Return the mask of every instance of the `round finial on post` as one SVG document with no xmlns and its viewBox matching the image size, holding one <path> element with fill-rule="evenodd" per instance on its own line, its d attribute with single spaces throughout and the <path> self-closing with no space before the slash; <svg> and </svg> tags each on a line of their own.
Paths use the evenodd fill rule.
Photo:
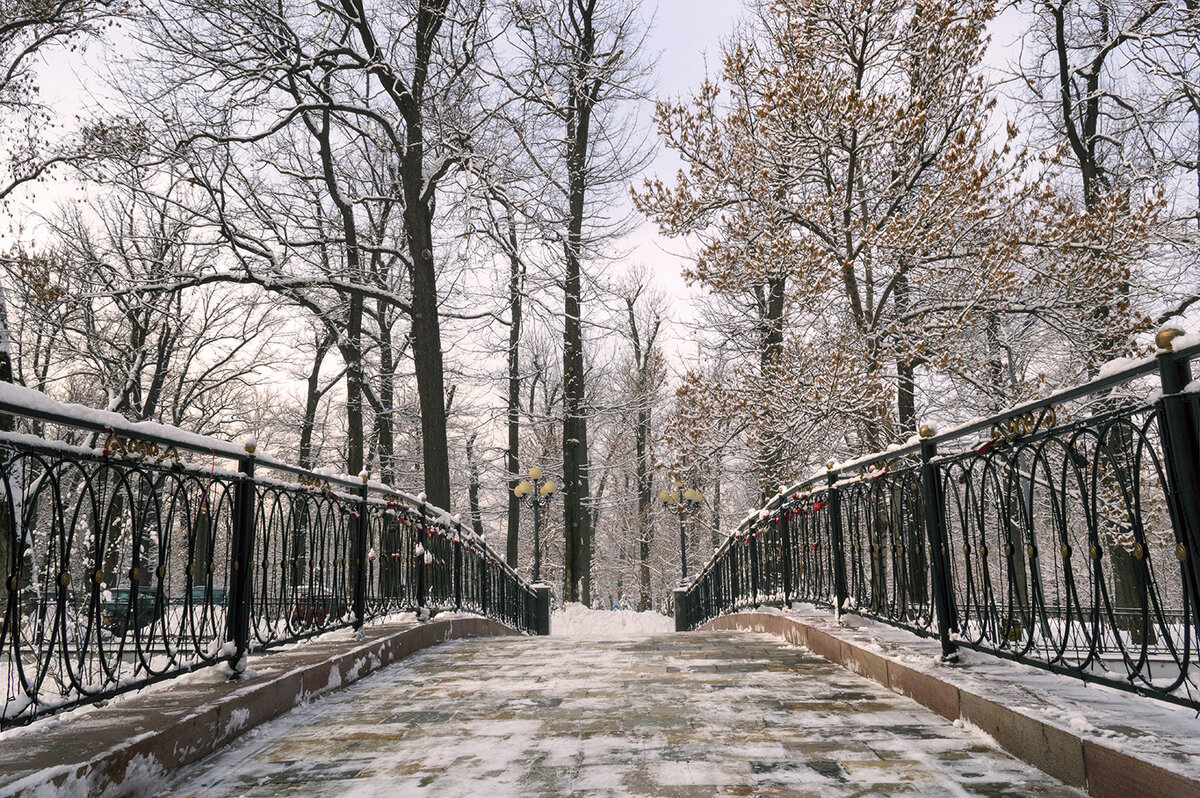
<svg viewBox="0 0 1200 798">
<path fill-rule="evenodd" d="M 361 480 L 364 484 L 368 483 L 369 477 L 369 472 L 365 470 L 360 471 L 359 476 Z"/>
<path fill-rule="evenodd" d="M 924 439 L 933 437 L 937 432 L 936 428 L 928 423 L 920 427 L 919 432 L 920 437 Z"/>
<path fill-rule="evenodd" d="M 835 461 L 831 460 L 829 460 L 826 465 L 828 471 L 829 470 L 833 470 L 835 466 Z"/>
<path fill-rule="evenodd" d="M 1167 327 L 1158 332 L 1155 339 L 1156 345 L 1160 351 L 1169 352 L 1173 351 L 1173 344 L 1174 340 L 1186 334 L 1184 330 L 1174 327 Z"/>
<path fill-rule="evenodd" d="M 244 450 L 249 454 L 253 455 L 256 450 L 256 436 L 253 434 L 249 434 L 244 440 Z"/>
</svg>

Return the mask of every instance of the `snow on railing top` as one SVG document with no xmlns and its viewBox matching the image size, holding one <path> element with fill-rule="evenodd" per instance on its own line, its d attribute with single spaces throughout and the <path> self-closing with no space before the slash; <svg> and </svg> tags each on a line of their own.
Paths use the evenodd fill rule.
<svg viewBox="0 0 1200 798">
<path fill-rule="evenodd" d="M 817 469 L 812 476 L 781 490 L 762 507 L 751 510 L 714 550 L 713 560 L 753 523 L 765 517 L 796 493 L 818 485 L 832 473 L 842 477 L 836 484 L 853 482 L 859 478 L 848 473 L 872 466 L 881 462 L 918 454 L 923 440 L 935 445 L 952 441 L 988 428 L 994 425 L 1047 407 L 1081 398 L 1113 388 L 1155 372 L 1159 366 L 1157 354 L 1140 358 L 1117 358 L 1105 364 L 1093 380 L 1055 392 L 1043 398 L 1022 403 L 989 417 L 976 417 L 962 423 L 942 429 L 934 429 L 934 434 L 925 440 L 916 435 L 903 444 L 891 444 L 886 449 L 841 462 L 833 462 L 831 467 Z M 1200 334 L 1186 334 L 1172 340 L 1172 353 L 1177 359 L 1192 360 L 1200 358 Z M 1187 386 L 1187 391 L 1200 392 L 1200 378 Z M 692 581 L 697 581 L 707 568 L 707 563 Z M 1150 402 L 1162 393 L 1157 390 L 1151 394 Z"/>
<path fill-rule="evenodd" d="M 189 432 L 156 422 L 134 422 L 115 412 L 95 409 L 82 405 L 58 402 L 38 391 L 18 385 L 0 382 L 0 413 L 23 416 L 58 424 L 99 432 L 122 433 L 152 442 L 168 444 L 194 452 L 236 458 L 245 456 L 245 447 L 221 439 Z"/>
<path fill-rule="evenodd" d="M 0 414 L 19 416 L 95 432 L 122 435 L 194 453 L 238 460 L 252 456 L 259 466 L 286 473 L 315 475 L 343 487 L 357 489 L 365 484 L 368 489 L 393 496 L 407 504 L 420 508 L 439 526 L 480 543 L 492 558 L 508 569 L 507 563 L 487 542 L 462 525 L 461 518 L 427 502 L 424 492 L 415 495 L 377 480 L 343 474 L 332 468 L 305 469 L 287 462 L 257 448 L 257 439 L 251 433 L 241 444 L 151 421 L 134 422 L 118 413 L 77 404 L 59 402 L 36 390 L 0 381 Z M 0 438 L 16 443 L 50 445 L 76 453 L 94 452 L 95 447 L 72 446 L 61 442 L 53 442 L 21 433 L 3 433 Z"/>
<path fill-rule="evenodd" d="M 1055 392 L 1045 397 L 1018 404 L 989 417 L 976 417 L 968 421 L 939 430 L 926 441 L 933 444 L 945 443 L 988 428 L 995 424 L 1053 405 L 1073 400 L 1113 388 L 1156 371 L 1159 363 L 1154 355 L 1138 359 L 1118 358 L 1102 366 L 1097 377 L 1085 383 Z M 831 471 L 842 472 L 868 467 L 881 461 L 918 453 L 922 440 L 918 435 L 903 445 L 895 444 L 880 452 L 875 452 L 842 462 L 835 462 Z M 1186 335 L 1175 339 L 1175 355 L 1191 360 L 1200 356 L 1200 335 Z M 809 486 L 819 479 L 818 475 L 793 485 L 780 494 L 780 498 Z M 773 499 L 767 506 L 773 506 L 780 499 Z"/>
</svg>

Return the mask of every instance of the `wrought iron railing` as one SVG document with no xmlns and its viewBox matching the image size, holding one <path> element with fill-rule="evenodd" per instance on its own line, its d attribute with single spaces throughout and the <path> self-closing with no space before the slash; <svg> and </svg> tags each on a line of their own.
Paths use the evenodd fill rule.
<svg viewBox="0 0 1200 798">
<path fill-rule="evenodd" d="M 238 446 L 155 424 L 133 424 L 113 415 L 55 404 L 36 392 L 0 385 L 0 412 L 16 419 L 16 427 L 41 434 L 0 433 L 0 562 L 5 567 L 2 650 L 5 686 L 0 728 L 24 723 L 44 714 L 98 700 L 201 667 L 227 662 L 235 672 L 245 667 L 246 653 L 399 612 L 414 611 L 423 618 L 441 610 L 462 610 L 495 618 L 520 631 L 546 631 L 546 597 L 521 578 L 475 532 L 424 500 L 370 481 L 308 471 L 255 453 L 254 444 Z"/>
<path fill-rule="evenodd" d="M 1197 633 L 1200 617 L 1200 381 L 1192 382 L 1190 362 L 1200 356 L 1200 344 L 1174 348 L 1167 334 L 1157 356 L 1068 391 L 941 433 L 926 426 L 910 444 L 843 464 L 830 463 L 826 472 L 782 492 L 729 536 L 693 581 L 676 592 L 676 628 L 692 629 L 721 614 L 753 605 L 802 601 L 837 608 L 940 639 L 943 655 L 951 659 L 959 645 L 1199 709 Z"/>
</svg>

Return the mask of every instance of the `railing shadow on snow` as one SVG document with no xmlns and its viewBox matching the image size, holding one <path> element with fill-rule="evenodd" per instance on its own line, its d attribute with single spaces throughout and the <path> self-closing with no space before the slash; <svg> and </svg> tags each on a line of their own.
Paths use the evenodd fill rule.
<svg viewBox="0 0 1200 798">
<path fill-rule="evenodd" d="M 423 499 L 372 481 L 299 468 L 256 452 L 253 440 L 241 446 L 158 424 L 130 422 L 118 415 L 54 402 L 36 391 L 0 384 L 0 414 L 11 415 L 19 432 L 0 434 L 0 561 L 5 569 L 1 664 L 5 681 L 0 730 L 209 665 L 228 663 L 233 673 L 243 669 L 248 651 L 291 642 L 399 612 L 414 611 L 423 619 L 440 610 L 462 610 L 494 618 L 522 632 L 545 631 L 547 597 L 519 576 L 473 531 Z"/>
<path fill-rule="evenodd" d="M 1200 547 L 1200 380 L 1192 382 L 1191 361 L 1200 357 L 1200 344 L 1160 334 L 1158 356 L 1110 370 L 1092 382 L 944 432 L 926 426 L 909 444 L 840 464 L 785 490 L 742 522 L 689 584 L 676 590 L 676 629 L 691 630 L 719 615 L 756 605 L 807 602 L 867 617 L 940 640 L 944 659 L 953 659 L 960 645 L 1079 678 L 1199 709 Z"/>
</svg>

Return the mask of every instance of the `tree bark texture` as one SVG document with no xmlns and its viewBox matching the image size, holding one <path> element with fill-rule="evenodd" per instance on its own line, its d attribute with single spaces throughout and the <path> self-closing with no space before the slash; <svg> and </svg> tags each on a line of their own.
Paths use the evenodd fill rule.
<svg viewBox="0 0 1200 798">
<path fill-rule="evenodd" d="M 333 335 L 327 334 L 317 343 L 312 368 L 307 380 L 305 409 L 301 425 L 298 458 L 298 465 L 302 468 L 312 468 L 315 463 L 312 446 L 312 439 L 315 427 L 316 416 L 323 393 L 320 389 L 320 371 L 325 356 L 333 343 Z"/>
<path fill-rule="evenodd" d="M 520 464 L 520 402 L 521 382 L 519 366 L 519 354 L 522 318 L 522 271 L 520 259 L 517 254 L 516 228 L 510 212 L 508 216 L 508 234 L 510 249 L 510 281 L 509 286 L 510 322 L 507 358 L 508 375 L 507 414 L 508 443 L 506 453 L 506 469 L 509 477 L 508 486 L 506 558 L 509 567 L 516 568 L 518 564 L 518 550 L 520 526 L 520 514 L 519 501 L 513 491 L 522 479 Z"/>
<path fill-rule="evenodd" d="M 484 532 L 481 517 L 479 496 L 480 488 L 480 480 L 478 462 L 475 455 L 475 443 L 478 435 L 472 433 L 467 442 L 466 447 L 469 475 L 468 491 L 470 520 L 475 535 L 483 536 Z"/>
<path fill-rule="evenodd" d="M 363 296 L 361 291 L 350 290 L 349 295 L 349 307 L 344 337 L 339 343 L 339 350 L 346 364 L 346 394 L 347 440 L 346 462 L 347 472 L 355 476 L 364 469 L 364 436 L 362 396 L 363 373 L 362 349 Z M 318 141 L 323 175 L 327 190 L 340 216 L 345 239 L 346 270 L 351 283 L 360 283 L 363 275 L 356 220 L 352 204 L 343 196 L 337 179 L 333 157 L 330 130 L 330 111 L 324 110 L 318 123 L 306 118 L 306 122 Z"/>
<path fill-rule="evenodd" d="M 577 29 L 576 58 L 568 93 L 566 128 L 568 191 L 568 229 L 565 252 L 563 364 L 564 396 L 563 448 L 564 578 L 563 600 L 590 603 L 589 588 L 591 525 L 588 474 L 589 469 L 582 320 L 582 269 L 581 265 L 582 233 L 588 182 L 587 161 L 591 117 L 599 87 L 591 73 L 595 56 L 594 0 L 572 0 L 572 17 Z"/>
<path fill-rule="evenodd" d="M 410 266 L 413 354 L 421 421 L 425 493 L 430 504 L 450 509 L 450 485 L 446 417 L 446 405 L 437 286 L 432 234 L 434 197 L 425 172 L 424 122 L 423 103 L 436 41 L 444 21 L 448 0 L 420 0 L 415 16 L 411 79 L 407 82 L 391 67 L 388 55 L 376 40 L 361 0 L 341 0 L 342 9 L 353 22 L 365 51 L 373 61 L 368 68 L 403 118 L 406 147 L 399 153 L 401 190 L 404 201 L 404 223 Z"/>
</svg>

